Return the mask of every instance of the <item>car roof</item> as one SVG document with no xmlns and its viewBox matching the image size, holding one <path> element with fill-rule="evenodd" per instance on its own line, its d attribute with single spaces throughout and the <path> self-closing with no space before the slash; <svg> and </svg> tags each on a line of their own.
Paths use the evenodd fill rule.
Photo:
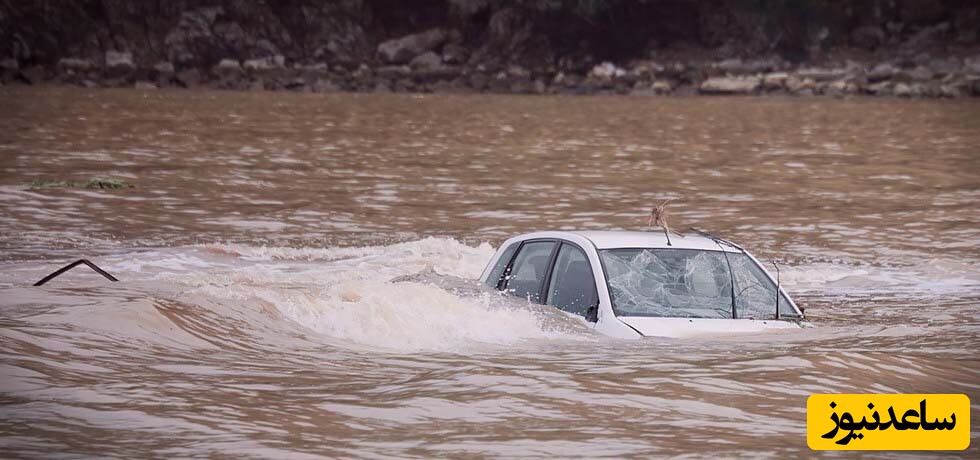
<svg viewBox="0 0 980 460">
<path fill-rule="evenodd" d="M 672 234 L 670 238 L 670 246 L 662 231 L 651 232 L 633 231 L 583 231 L 579 232 L 570 232 L 588 238 L 598 249 L 627 248 L 660 248 L 683 249 L 717 250 L 721 249 L 715 241 L 697 234 L 678 235 Z M 732 250 L 726 246 L 721 247 Z"/>
<path fill-rule="evenodd" d="M 670 245 L 667 244 L 667 239 L 662 231 L 569 231 L 567 232 L 541 232 L 522 235 L 517 238 L 522 240 L 533 238 L 553 237 L 560 238 L 570 234 L 587 239 L 598 249 L 633 248 L 694 249 L 733 252 L 739 251 L 726 245 L 719 245 L 712 239 L 696 234 L 686 234 L 682 235 L 670 234 Z"/>
</svg>

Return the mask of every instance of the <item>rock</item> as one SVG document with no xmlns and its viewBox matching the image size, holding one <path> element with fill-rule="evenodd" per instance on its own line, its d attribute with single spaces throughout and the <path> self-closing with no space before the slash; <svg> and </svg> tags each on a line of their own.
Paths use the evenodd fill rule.
<svg viewBox="0 0 980 460">
<path fill-rule="evenodd" d="M 92 62 L 86 59 L 74 58 L 63 58 L 58 61 L 57 66 L 59 70 L 64 71 L 86 72 L 94 68 Z"/>
<path fill-rule="evenodd" d="M 546 83 L 541 79 L 536 79 L 533 83 L 533 93 L 541 95 L 547 93 L 548 88 Z"/>
<path fill-rule="evenodd" d="M 363 63 L 350 75 L 353 79 L 361 81 L 363 80 L 367 80 L 373 77 L 374 73 L 370 67 Z"/>
<path fill-rule="evenodd" d="M 196 67 L 179 72 L 174 76 L 178 84 L 186 88 L 193 88 L 199 86 L 202 80 L 201 72 Z"/>
<path fill-rule="evenodd" d="M 10 58 L 6 59 L 0 60 L 0 69 L 8 71 L 15 71 L 19 69 L 19 62 L 15 59 Z"/>
<path fill-rule="evenodd" d="M 153 66 L 153 70 L 160 74 L 169 75 L 173 75 L 175 72 L 174 66 L 169 62 L 159 62 Z"/>
<path fill-rule="evenodd" d="M 662 95 L 668 94 L 672 92 L 674 88 L 670 81 L 664 80 L 655 80 L 651 86 L 651 88 L 655 94 Z"/>
<path fill-rule="evenodd" d="M 386 41 L 378 45 L 377 51 L 380 56 L 386 63 L 393 64 L 403 64 L 407 63 L 420 54 L 436 49 L 446 41 L 447 35 L 445 31 L 441 29 L 432 29 L 427 31 L 398 38 Z"/>
<path fill-rule="evenodd" d="M 856 83 L 846 80 L 838 80 L 828 84 L 826 87 L 824 92 L 827 94 L 840 96 L 840 95 L 857 93 L 859 88 Z"/>
<path fill-rule="evenodd" d="M 281 55 L 272 56 L 263 58 L 246 60 L 242 65 L 243 69 L 252 73 L 283 69 L 285 66 L 285 57 Z"/>
<path fill-rule="evenodd" d="M 778 57 L 769 57 L 771 58 L 757 59 L 746 61 L 737 58 L 727 59 L 714 64 L 714 68 L 728 74 L 737 75 L 743 75 L 769 72 L 782 67 L 783 61 Z"/>
<path fill-rule="evenodd" d="M 969 58 L 965 59 L 964 62 L 963 71 L 970 74 L 976 75 L 980 75 L 980 56 L 976 56 Z"/>
<path fill-rule="evenodd" d="M 408 76 L 411 72 L 411 68 L 407 66 L 402 65 L 400 66 L 385 66 L 377 68 L 376 71 L 377 75 L 383 78 L 392 79 L 402 78 Z"/>
<path fill-rule="evenodd" d="M 443 63 L 454 65 L 465 63 L 468 57 L 468 51 L 465 47 L 452 43 L 444 45 L 442 56 Z"/>
<path fill-rule="evenodd" d="M 140 78 L 144 78 L 151 80 L 155 80 L 158 87 L 168 85 L 172 83 L 175 74 L 174 67 L 170 62 L 159 62 L 146 72 Z"/>
<path fill-rule="evenodd" d="M 893 91 L 893 95 L 900 97 L 911 97 L 913 93 L 911 87 L 904 83 L 899 83 L 894 86 Z"/>
<path fill-rule="evenodd" d="M 833 81 L 842 78 L 845 74 L 845 70 L 838 68 L 831 69 L 827 68 L 803 68 L 805 69 L 800 69 L 795 72 L 796 76 L 803 79 L 810 79 L 817 82 Z"/>
<path fill-rule="evenodd" d="M 304 92 L 310 89 L 307 85 L 307 80 L 301 77 L 297 77 L 287 81 L 283 88 L 290 90 Z M 315 85 L 320 83 L 322 81 L 318 80 L 318 81 L 314 83 Z"/>
<path fill-rule="evenodd" d="M 919 66 L 909 71 L 904 71 L 895 77 L 908 81 L 927 81 L 934 78 L 935 74 L 932 70 L 924 66 Z"/>
<path fill-rule="evenodd" d="M 699 87 L 700 92 L 706 94 L 749 94 L 755 92 L 761 85 L 761 79 L 757 77 L 717 77 L 705 80 Z"/>
<path fill-rule="evenodd" d="M 589 77 L 601 81 L 609 81 L 616 78 L 620 78 L 626 75 L 626 71 L 607 61 L 593 67 L 589 73 Z"/>
<path fill-rule="evenodd" d="M 552 81 L 552 85 L 560 85 L 564 84 L 566 77 L 565 73 L 561 71 L 560 71 L 553 77 Z"/>
<path fill-rule="evenodd" d="M 630 63 L 627 75 L 631 76 L 634 80 L 654 78 L 665 70 L 664 66 L 654 61 L 643 60 L 639 61 L 635 61 Z"/>
<path fill-rule="evenodd" d="M 417 56 L 411 60 L 410 66 L 412 69 L 425 70 L 437 70 L 443 67 L 443 60 L 441 56 L 432 51 L 428 51 Z"/>
<path fill-rule="evenodd" d="M 105 54 L 105 67 L 107 74 L 110 78 L 122 76 L 131 74 L 136 68 L 133 61 L 132 53 L 128 52 L 106 51 Z"/>
<path fill-rule="evenodd" d="M 882 96 L 886 96 L 892 94 L 892 89 L 893 83 L 889 81 L 882 81 L 880 82 L 871 84 L 867 86 L 866 90 L 871 94 Z"/>
<path fill-rule="evenodd" d="M 525 80 L 530 79 L 531 74 L 528 70 L 521 66 L 517 65 L 509 65 L 506 70 L 507 76 L 513 79 L 518 79 Z"/>
<path fill-rule="evenodd" d="M 138 90 L 154 90 L 158 89 L 157 85 L 151 82 L 143 81 L 138 81 L 134 84 L 134 88 Z"/>
<path fill-rule="evenodd" d="M 675 61 L 666 66 L 663 71 L 664 76 L 671 78 L 678 78 L 682 77 L 688 73 L 690 69 L 686 63 Z"/>
<path fill-rule="evenodd" d="M 868 80 L 874 82 L 889 79 L 898 73 L 901 70 L 889 63 L 882 63 L 875 66 L 870 70 L 868 71 L 866 76 Z"/>
<path fill-rule="evenodd" d="M 779 90 L 784 88 L 786 82 L 789 77 L 789 74 L 785 72 L 773 72 L 765 75 L 763 79 L 763 88 L 767 90 Z"/>
<path fill-rule="evenodd" d="M 242 68 L 238 60 L 231 59 L 222 59 L 218 64 L 213 67 L 212 72 L 217 75 L 222 76 L 236 76 L 242 74 Z"/>
<path fill-rule="evenodd" d="M 801 93 L 805 91 L 809 91 L 812 93 L 816 86 L 816 82 L 812 79 L 808 78 L 801 78 L 795 75 L 787 78 L 785 82 L 785 86 L 788 91 L 795 94 Z"/>
<path fill-rule="evenodd" d="M 716 68 L 725 72 L 737 74 L 743 73 L 743 63 L 741 59 L 735 58 L 730 59 L 726 59 L 715 64 Z"/>
<path fill-rule="evenodd" d="M 852 32 L 850 38 L 850 43 L 854 46 L 866 49 L 873 50 L 885 43 L 886 38 L 885 33 L 880 27 L 872 25 L 867 25 L 856 28 Z"/>
<path fill-rule="evenodd" d="M 948 58 L 944 59 L 932 59 L 928 64 L 928 68 L 937 74 L 943 76 L 957 73 L 961 71 L 962 67 L 961 63 L 959 60 L 952 58 Z"/>
<path fill-rule="evenodd" d="M 940 92 L 941 96 L 950 98 L 954 98 L 961 97 L 964 93 L 966 89 L 965 85 L 959 84 L 944 84 L 940 86 Z"/>
</svg>

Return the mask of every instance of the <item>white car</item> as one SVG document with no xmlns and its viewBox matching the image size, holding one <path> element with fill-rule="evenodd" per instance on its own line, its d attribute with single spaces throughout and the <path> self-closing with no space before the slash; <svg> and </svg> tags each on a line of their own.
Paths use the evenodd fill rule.
<svg viewBox="0 0 980 460">
<path fill-rule="evenodd" d="M 702 232 L 684 236 L 650 232 L 604 231 L 538 232 L 513 237 L 502 244 L 482 274 L 479 281 L 495 289 L 580 316 L 598 331 L 610 336 L 625 338 L 648 336 L 675 337 L 728 332 L 754 332 L 777 328 L 799 328 L 804 318 L 803 313 L 769 273 L 751 254 L 733 243 Z"/>
</svg>

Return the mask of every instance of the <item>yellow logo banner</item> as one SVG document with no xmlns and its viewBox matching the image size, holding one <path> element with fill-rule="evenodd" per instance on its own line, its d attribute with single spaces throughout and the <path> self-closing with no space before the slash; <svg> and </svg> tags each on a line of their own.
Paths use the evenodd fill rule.
<svg viewBox="0 0 980 460">
<path fill-rule="evenodd" d="M 814 394 L 807 399 L 807 443 L 812 450 L 964 450 L 970 445 L 970 400 L 965 394 Z"/>
</svg>

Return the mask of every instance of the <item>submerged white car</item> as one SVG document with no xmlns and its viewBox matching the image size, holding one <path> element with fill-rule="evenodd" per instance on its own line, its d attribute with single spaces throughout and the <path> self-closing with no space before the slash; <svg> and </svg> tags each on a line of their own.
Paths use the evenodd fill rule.
<svg viewBox="0 0 980 460">
<path fill-rule="evenodd" d="M 615 231 L 585 231 L 581 232 L 540 232 L 521 235 L 510 239 L 502 244 L 482 274 L 480 281 L 490 287 L 537 303 L 549 305 L 582 317 L 598 331 L 614 337 L 631 338 L 646 336 L 681 337 L 702 334 L 734 332 L 754 332 L 776 328 L 799 328 L 804 317 L 802 312 L 758 260 L 738 245 L 702 232 L 695 235 L 667 237 L 664 233 Z"/>
</svg>

